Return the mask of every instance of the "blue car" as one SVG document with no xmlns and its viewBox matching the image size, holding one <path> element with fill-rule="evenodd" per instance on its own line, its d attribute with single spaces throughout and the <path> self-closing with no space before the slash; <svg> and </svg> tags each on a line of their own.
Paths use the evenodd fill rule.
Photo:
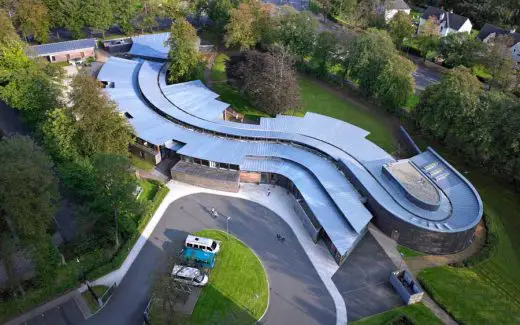
<svg viewBox="0 0 520 325">
<path fill-rule="evenodd" d="M 215 253 L 205 252 L 201 250 L 190 248 L 185 248 L 182 253 L 182 257 L 183 257 L 185 261 L 192 261 L 198 266 L 213 269 L 215 262 Z"/>
</svg>

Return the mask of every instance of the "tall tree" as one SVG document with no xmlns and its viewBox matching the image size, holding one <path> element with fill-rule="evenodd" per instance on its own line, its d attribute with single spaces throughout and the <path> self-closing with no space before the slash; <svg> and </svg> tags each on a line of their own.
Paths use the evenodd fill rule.
<svg viewBox="0 0 520 325">
<path fill-rule="evenodd" d="M 51 22 L 47 7 L 41 0 L 19 0 L 14 18 L 15 24 L 26 39 L 30 36 L 33 36 L 37 41 L 44 42 L 48 41 L 48 35 Z"/>
<path fill-rule="evenodd" d="M 126 33 L 132 32 L 134 28 L 132 21 L 137 15 L 140 4 L 138 0 L 111 0 L 110 3 L 113 15 L 114 23 L 118 25 L 121 30 Z"/>
<path fill-rule="evenodd" d="M 169 53 L 168 78 L 170 82 L 178 82 L 192 78 L 200 65 L 200 57 L 198 53 L 198 41 L 199 41 L 194 28 L 186 19 L 177 19 L 172 25 L 168 44 L 170 47 Z"/>
<path fill-rule="evenodd" d="M 226 46 L 239 45 L 241 50 L 249 49 L 254 46 L 263 38 L 263 41 L 267 44 L 271 42 L 273 37 L 272 32 L 269 28 L 271 24 L 271 5 L 264 5 L 256 1 L 251 1 L 248 3 L 240 3 L 237 9 L 233 8 L 230 11 L 230 16 L 229 23 L 225 26 L 226 32 L 224 39 Z"/>
<path fill-rule="evenodd" d="M 43 123 L 41 129 L 43 144 L 47 151 L 51 154 L 55 161 L 63 162 L 64 161 L 74 160 L 79 156 L 75 141 L 77 134 L 75 120 L 69 109 L 58 108 L 49 112 L 46 119 Z"/>
<path fill-rule="evenodd" d="M 408 99 L 413 94 L 414 88 L 414 81 L 412 74 L 416 68 L 412 61 L 395 54 L 390 57 L 378 77 L 375 93 L 377 97 L 386 108 L 391 111 L 395 111 L 404 106 Z"/>
<path fill-rule="evenodd" d="M 297 109 L 300 107 L 299 88 L 296 77 L 296 73 L 289 55 L 283 48 L 275 48 L 272 53 L 263 53 L 255 51 L 250 51 L 237 58 L 237 56 L 228 62 L 227 66 L 229 76 L 236 79 L 240 85 L 241 91 L 247 94 L 247 95 L 258 108 L 271 115 L 282 113 L 290 109 Z"/>
<path fill-rule="evenodd" d="M 53 165 L 49 157 L 28 136 L 14 136 L 0 142 L 0 215 L 15 236 L 21 239 L 39 239 L 44 237 L 49 226 L 52 221 L 52 217 L 55 210 L 55 203 L 58 198 L 57 185 L 57 180 L 53 172 Z"/>
<path fill-rule="evenodd" d="M 293 8 L 287 7 L 283 7 L 283 15 L 280 22 L 279 42 L 285 47 L 295 56 L 301 61 L 306 56 L 312 54 L 316 38 L 317 22 L 310 13 L 306 12 L 297 13 Z"/>
<path fill-rule="evenodd" d="M 326 75 L 327 71 L 327 66 L 332 63 L 335 58 L 337 54 L 337 40 L 334 34 L 328 31 L 323 31 L 318 35 L 313 55 L 311 60 L 311 64 L 315 65 L 318 73 L 320 76 Z"/>
<path fill-rule="evenodd" d="M 391 20 L 388 25 L 388 30 L 397 48 L 401 50 L 404 40 L 408 38 L 411 38 L 415 31 L 415 27 L 413 24 L 412 19 L 410 15 L 405 13 L 406 12 L 399 11 Z"/>
<path fill-rule="evenodd" d="M 77 120 L 76 124 L 77 128 L 76 145 L 81 156 L 88 157 L 92 157 L 95 153 L 100 152 L 126 154 L 128 149 L 128 145 L 132 140 L 131 135 L 132 129 L 124 117 L 120 115 L 116 108 L 116 106 L 101 89 L 99 82 L 92 77 L 85 74 L 79 74 L 72 79 L 71 104 L 72 102 L 71 110 Z"/>
<path fill-rule="evenodd" d="M 85 0 L 84 5 L 82 12 L 85 25 L 97 31 L 101 31 L 104 37 L 106 31 L 113 23 L 113 18 L 111 5 L 109 0 Z"/>
<path fill-rule="evenodd" d="M 131 164 L 129 160 L 126 156 L 114 154 L 101 153 L 94 156 L 92 162 L 94 168 L 95 174 L 96 189 L 99 194 L 96 200 L 99 200 L 98 205 L 104 206 L 113 214 L 115 229 L 115 246 L 119 248 L 119 224 L 121 223 L 122 211 L 137 207 L 136 199 L 134 193 L 137 186 L 137 181 L 131 169 Z"/>
<path fill-rule="evenodd" d="M 61 92 L 61 81 L 55 73 L 57 69 L 47 68 L 46 64 L 36 61 L 31 60 L 25 55 L 26 50 L 25 46 L 19 41 L 0 44 L 0 98 L 5 101 L 11 106 L 22 111 L 24 118 L 33 126 L 40 124 L 45 118 L 47 112 L 52 109 L 61 105 L 58 99 Z"/>
<path fill-rule="evenodd" d="M 509 35 L 500 35 L 495 37 L 492 43 L 487 45 L 484 58 L 484 62 L 488 70 L 493 77 L 490 82 L 491 87 L 497 87 L 504 90 L 509 91 L 515 86 L 514 84 L 516 80 L 515 76 L 514 63 L 512 59 L 510 47 L 514 44 L 514 40 Z"/>
<path fill-rule="evenodd" d="M 429 52 L 437 49 L 439 44 L 440 38 L 440 29 L 439 25 L 438 20 L 435 16 L 430 16 L 426 22 L 419 28 L 419 33 L 417 37 L 417 41 L 420 48 L 421 54 L 425 60 L 428 53 Z"/>
<path fill-rule="evenodd" d="M 485 43 L 482 42 L 476 39 L 467 33 L 452 33 L 441 39 L 439 49 L 440 53 L 445 59 L 446 64 L 453 66 L 463 65 L 470 68 L 480 62 L 482 54 L 485 52 Z"/>
<path fill-rule="evenodd" d="M 9 17 L 8 16 L 8 12 L 3 9 L 0 8 L 0 43 L 7 43 L 15 41 L 19 41 L 19 38 L 13 25 Z"/>
<path fill-rule="evenodd" d="M 79 37 L 81 34 L 81 28 L 84 27 L 84 23 L 82 14 L 81 9 L 81 4 L 79 0 L 45 0 L 45 4 L 46 4 L 49 10 L 49 14 L 51 19 L 51 24 L 53 27 L 57 27 L 56 31 L 58 39 L 60 37 L 59 32 L 59 27 L 64 27 L 71 31 L 74 37 Z"/>
<path fill-rule="evenodd" d="M 209 2 L 208 17 L 213 21 L 217 30 L 223 31 L 225 26 L 229 20 L 229 13 L 234 3 L 230 0 L 213 0 Z"/>
</svg>

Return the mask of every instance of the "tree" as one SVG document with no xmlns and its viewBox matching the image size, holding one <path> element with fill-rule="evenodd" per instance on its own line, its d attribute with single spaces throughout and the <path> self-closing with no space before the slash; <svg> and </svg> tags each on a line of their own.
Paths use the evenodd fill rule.
<svg viewBox="0 0 520 325">
<path fill-rule="evenodd" d="M 119 225 L 121 222 L 121 211 L 133 208 L 137 208 L 137 203 L 134 193 L 137 186 L 137 181 L 134 174 L 131 171 L 131 164 L 129 160 L 126 156 L 114 154 L 100 153 L 93 157 L 92 162 L 95 173 L 95 183 L 97 195 L 96 199 L 98 200 L 97 204 L 101 209 L 105 209 L 112 212 L 114 220 L 115 230 L 115 246 L 119 248 Z"/>
<path fill-rule="evenodd" d="M 357 0 L 333 0 L 332 3 L 331 13 L 344 19 L 349 20 L 353 18 L 356 10 Z"/>
<path fill-rule="evenodd" d="M 113 21 L 112 8 L 109 0 L 86 0 L 84 4 L 83 13 L 83 18 L 85 25 L 98 31 L 101 31 L 104 37 L 106 29 L 107 29 L 112 25 Z"/>
<path fill-rule="evenodd" d="M 53 108 L 62 106 L 58 99 L 61 92 L 60 74 L 56 74 L 56 69 L 48 67 L 46 63 L 31 60 L 25 55 L 26 50 L 24 44 L 20 41 L 11 42 L 0 44 L 0 98 L 6 102 L 12 107 L 21 110 L 24 117 L 31 126 L 36 126 L 44 120 L 47 112 Z"/>
<path fill-rule="evenodd" d="M 0 9 L 0 43 L 6 43 L 19 41 L 19 38 L 13 25 L 11 21 L 8 16 L 7 12 L 3 9 Z"/>
<path fill-rule="evenodd" d="M 246 93 L 247 95 L 258 108 L 271 115 L 282 113 L 290 109 L 298 109 L 300 105 L 299 92 L 299 88 L 296 77 L 296 73 L 288 52 L 282 48 L 277 48 L 271 53 L 263 53 L 255 51 L 249 51 L 239 57 L 236 57 L 227 63 L 227 69 L 230 77 L 235 78 L 238 82 L 242 92 Z"/>
<path fill-rule="evenodd" d="M 75 137 L 76 147 L 80 155 L 86 157 L 91 157 L 98 152 L 126 154 L 128 150 L 128 145 L 132 140 L 131 135 L 132 129 L 124 117 L 117 111 L 115 103 L 110 100 L 100 87 L 99 82 L 90 76 L 80 73 L 74 77 L 72 81 L 71 102 L 72 103 L 71 110 L 76 120 L 77 136 Z"/>
<path fill-rule="evenodd" d="M 77 134 L 75 120 L 69 109 L 58 108 L 49 112 L 46 119 L 43 123 L 41 129 L 43 145 L 56 161 L 70 161 L 74 160 L 79 156 L 75 141 Z"/>
<path fill-rule="evenodd" d="M 318 36 L 316 44 L 314 49 L 314 53 L 311 60 L 311 63 L 316 66 L 318 74 L 322 76 L 327 74 L 327 65 L 332 63 L 337 53 L 337 40 L 334 34 L 328 31 L 322 31 Z"/>
<path fill-rule="evenodd" d="M 377 80 L 389 58 L 396 54 L 396 49 L 388 33 L 384 31 L 370 28 L 365 33 L 356 37 L 345 45 L 346 51 L 342 63 L 345 74 L 351 78 L 358 81 L 360 89 L 367 95 L 372 95 L 376 93 Z"/>
<path fill-rule="evenodd" d="M 33 36 L 37 41 L 46 42 L 48 38 L 49 29 L 51 24 L 48 10 L 44 3 L 39 0 L 19 0 L 14 18 L 15 24 L 26 39 L 30 36 Z"/>
<path fill-rule="evenodd" d="M 141 7 L 140 5 L 140 10 L 137 21 L 137 24 L 143 33 L 145 30 L 152 31 L 156 27 L 157 23 L 157 17 L 159 17 L 161 12 L 160 3 L 154 0 L 140 0 Z"/>
<path fill-rule="evenodd" d="M 51 25 L 54 27 L 62 27 L 66 28 L 71 31 L 74 37 L 79 37 L 81 34 L 81 28 L 84 27 L 84 23 L 82 14 L 81 9 L 81 4 L 79 0 L 45 0 L 45 3 L 48 8 L 51 21 Z M 59 34 L 58 29 L 56 29 L 57 36 L 59 39 Z"/>
<path fill-rule="evenodd" d="M 463 65 L 464 66 L 470 68 L 474 66 L 481 61 L 481 57 L 485 51 L 485 44 L 482 42 L 474 38 L 469 33 L 452 33 L 441 39 L 439 49 L 440 53 L 445 59 L 446 64 L 453 66 Z"/>
<path fill-rule="evenodd" d="M 331 0 L 316 0 L 318 3 L 320 8 L 323 15 L 323 22 L 326 22 L 327 17 L 330 15 L 332 9 L 332 5 L 333 5 Z"/>
<path fill-rule="evenodd" d="M 264 44 L 272 42 L 272 32 L 269 27 L 271 19 L 271 5 L 263 5 L 256 1 L 252 1 L 249 3 L 240 3 L 237 9 L 233 8 L 230 11 L 230 17 L 229 22 L 225 27 L 226 33 L 224 38 L 226 46 L 239 45 L 241 50 L 249 49 L 254 46 L 263 38 Z"/>
<path fill-rule="evenodd" d="M 494 38 L 493 42 L 486 47 L 487 50 L 484 56 L 484 63 L 490 73 L 493 77 L 489 82 L 491 87 L 497 87 L 506 91 L 510 91 L 514 85 L 515 81 L 515 77 L 514 64 L 511 56 L 511 52 L 510 48 L 514 42 L 510 36 L 506 35 L 499 35 Z"/>
<path fill-rule="evenodd" d="M 169 60 L 168 71 L 168 80 L 172 83 L 187 80 L 193 77 L 197 71 L 198 66 L 200 66 L 200 57 L 198 53 L 198 38 L 196 34 L 196 31 L 188 21 L 184 19 L 180 19 L 173 22 L 168 43 L 170 47 L 168 56 Z"/>
<path fill-rule="evenodd" d="M 316 37 L 317 22 L 310 13 L 306 12 L 297 13 L 293 8 L 283 7 L 284 12 L 280 24 L 280 29 L 279 42 L 301 61 L 306 56 L 312 54 Z"/>
<path fill-rule="evenodd" d="M 379 75 L 377 81 L 375 93 L 378 99 L 391 111 L 395 111 L 404 106 L 408 98 L 414 93 L 414 81 L 412 74 L 416 68 L 413 62 L 396 54 L 391 56 Z"/>
<path fill-rule="evenodd" d="M 420 49 L 421 55 L 426 59 L 428 52 L 436 50 L 438 47 L 440 39 L 440 29 L 439 25 L 438 20 L 435 16 L 430 16 L 426 22 L 420 27 L 418 36 L 416 38 Z"/>
<path fill-rule="evenodd" d="M 232 0 L 213 0 L 209 2 L 208 17 L 213 21 L 217 30 L 223 31 L 225 27 L 229 20 L 229 13 L 233 5 Z"/>
<path fill-rule="evenodd" d="M 461 120 L 466 119 L 474 120 L 479 103 L 479 97 L 483 91 L 481 84 L 475 76 L 467 68 L 457 67 L 444 75 L 439 84 L 429 86 L 425 91 L 418 106 L 414 110 L 416 120 L 421 129 L 429 132 L 438 138 L 444 141 L 448 138 L 450 133 L 456 132 L 460 126 Z"/>
<path fill-rule="evenodd" d="M 46 232 L 52 221 L 53 214 L 55 210 L 55 203 L 58 198 L 57 180 L 53 172 L 53 165 L 49 157 L 29 137 L 17 135 L 0 141 L 0 215 L 15 237 L 22 239 L 39 239 L 45 237 Z"/>
<path fill-rule="evenodd" d="M 399 11 L 391 20 L 388 25 L 388 31 L 392 38 L 394 43 L 398 49 L 402 49 L 403 41 L 408 38 L 411 38 L 415 31 L 415 26 L 414 26 L 410 15 L 405 13 L 406 12 Z"/>
<path fill-rule="evenodd" d="M 139 1 L 135 0 L 111 0 L 110 3 L 114 21 L 124 33 L 128 33 L 134 31 L 134 26 L 132 21 L 136 16 L 138 12 L 139 5 Z"/>
</svg>

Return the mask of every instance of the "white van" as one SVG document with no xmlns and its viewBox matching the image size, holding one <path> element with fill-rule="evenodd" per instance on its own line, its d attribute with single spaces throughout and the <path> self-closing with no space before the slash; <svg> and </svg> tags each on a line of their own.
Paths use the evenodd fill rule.
<svg viewBox="0 0 520 325">
<path fill-rule="evenodd" d="M 185 242 L 185 247 L 202 250 L 202 251 L 211 253 L 216 254 L 220 249 L 220 243 L 217 241 L 212 239 L 194 236 L 195 235 L 188 235 Z"/>
<path fill-rule="evenodd" d="M 198 269 L 181 265 L 174 265 L 173 269 L 171 274 L 175 281 L 179 282 L 193 286 L 205 286 L 208 282 L 208 276 L 202 272 Z"/>
</svg>

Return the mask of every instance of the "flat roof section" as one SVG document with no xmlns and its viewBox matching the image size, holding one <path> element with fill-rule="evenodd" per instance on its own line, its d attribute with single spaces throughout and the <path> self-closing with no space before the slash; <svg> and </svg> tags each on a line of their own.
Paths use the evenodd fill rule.
<svg viewBox="0 0 520 325">
<path fill-rule="evenodd" d="M 166 44 L 169 38 L 170 32 L 161 33 L 136 36 L 132 37 L 133 44 L 129 52 L 129 54 L 139 57 L 160 59 L 161 60 L 166 60 L 168 57 L 169 48 Z"/>
<path fill-rule="evenodd" d="M 45 56 L 65 52 L 84 49 L 91 49 L 96 47 L 96 38 L 88 38 L 86 39 L 73 40 L 69 41 L 52 43 L 37 45 L 29 46 L 27 52 L 29 57 L 34 57 Z"/>
</svg>

